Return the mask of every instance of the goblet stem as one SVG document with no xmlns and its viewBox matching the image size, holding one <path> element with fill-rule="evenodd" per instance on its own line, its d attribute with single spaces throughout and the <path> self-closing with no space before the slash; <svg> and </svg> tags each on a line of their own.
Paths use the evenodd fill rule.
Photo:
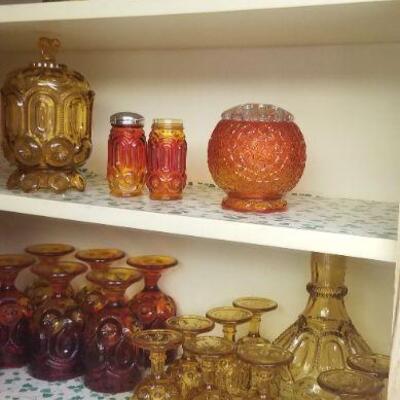
<svg viewBox="0 0 400 400">
<path fill-rule="evenodd" d="M 214 385 L 215 369 L 215 364 L 214 359 L 203 356 L 200 360 L 200 364 L 204 383 L 207 389 L 208 390 L 212 389 Z"/>
<path fill-rule="evenodd" d="M 260 337 L 260 329 L 261 317 L 261 313 L 257 312 L 254 312 L 253 315 L 252 319 L 250 321 L 249 325 L 249 329 L 248 336 L 253 338 L 257 338 Z"/>
<path fill-rule="evenodd" d="M 275 377 L 276 374 L 274 368 L 259 367 L 255 366 L 253 369 L 253 373 L 255 376 L 254 381 L 253 381 L 260 398 L 264 400 L 272 400 L 273 396 L 271 392 L 271 383 Z"/>
<path fill-rule="evenodd" d="M 166 359 L 166 353 L 161 351 L 156 351 L 152 350 L 149 357 L 151 362 L 151 368 L 152 374 L 156 379 L 160 379 L 164 374 L 164 370 Z"/>
<path fill-rule="evenodd" d="M 185 332 L 184 330 L 183 335 L 182 345 L 183 351 L 182 356 L 182 360 L 189 360 L 193 358 L 190 353 L 185 348 L 184 344 L 189 341 L 195 339 L 196 336 L 197 335 L 190 332 Z"/>
<path fill-rule="evenodd" d="M 223 324 L 223 328 L 224 338 L 230 341 L 231 342 L 235 342 L 236 338 L 236 325 L 230 324 Z"/>
<path fill-rule="evenodd" d="M 94 271 L 104 271 L 108 270 L 111 266 L 111 263 L 103 262 L 88 262 L 89 265 L 91 270 Z"/>
<path fill-rule="evenodd" d="M 158 282 L 161 276 L 161 273 L 158 271 L 153 271 L 149 272 L 147 270 L 144 274 L 144 279 L 145 289 L 152 289 L 150 290 L 158 289 Z"/>
</svg>

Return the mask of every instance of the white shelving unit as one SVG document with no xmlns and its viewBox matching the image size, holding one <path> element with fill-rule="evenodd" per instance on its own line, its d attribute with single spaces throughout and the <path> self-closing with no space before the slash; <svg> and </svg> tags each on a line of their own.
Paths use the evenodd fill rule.
<svg viewBox="0 0 400 400">
<path fill-rule="evenodd" d="M 57 195 L 42 193 L 25 194 L 4 189 L 8 168 L 0 169 L 0 251 L 19 251 L 28 243 L 53 240 L 74 242 L 80 247 L 114 245 L 135 253 L 160 251 L 172 253 L 181 261 L 182 268 L 162 282 L 175 295 L 186 312 L 204 312 L 204 307 L 217 305 L 249 290 L 252 294 L 267 295 L 278 300 L 280 311 L 268 321 L 267 332 L 275 335 L 288 325 L 302 309 L 305 298 L 304 284 L 308 278 L 308 252 L 317 251 L 349 256 L 349 310 L 360 330 L 379 352 L 393 352 L 389 400 L 400 399 L 400 352 L 398 216 L 400 168 L 398 164 L 400 69 L 400 1 L 373 0 L 87 0 L 0 6 L 0 80 L 12 69 L 32 61 L 37 38 L 42 35 L 59 37 L 63 47 L 58 59 L 86 75 L 96 92 L 93 136 L 94 152 L 88 167 L 98 173 L 89 175 L 87 192 Z M 305 134 L 308 156 L 305 174 L 296 190 L 300 193 L 288 195 L 288 212 L 268 215 L 240 214 L 220 209 L 223 192 L 207 183 L 189 185 L 182 201 L 171 203 L 152 202 L 145 196 L 129 200 L 110 197 L 103 177 L 109 114 L 126 109 L 143 113 L 148 123 L 152 116 L 181 116 L 184 120 L 189 145 L 188 174 L 193 181 L 211 182 L 206 165 L 206 148 L 209 134 L 223 109 L 245 101 L 273 102 L 289 109 Z M 11 396 L 14 378 L 28 380 L 24 372 L 14 375 L 12 371 L 0 377 L 0 381 Z M 394 289 L 394 330 L 391 336 L 391 322 Z"/>
</svg>

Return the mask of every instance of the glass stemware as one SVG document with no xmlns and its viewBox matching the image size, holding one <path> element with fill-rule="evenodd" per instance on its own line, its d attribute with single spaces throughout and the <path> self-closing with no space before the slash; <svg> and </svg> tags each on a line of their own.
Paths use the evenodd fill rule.
<svg viewBox="0 0 400 400">
<path fill-rule="evenodd" d="M 223 388 L 219 388 L 216 384 L 216 372 L 221 360 L 232 355 L 234 351 L 234 344 L 230 341 L 220 337 L 210 336 L 198 336 L 195 339 L 185 342 L 184 346 L 185 350 L 195 355 L 198 359 L 201 367 L 203 378 L 203 384 L 189 395 L 190 400 L 230 400 L 231 396 Z"/>
<path fill-rule="evenodd" d="M 100 249 L 90 249 L 78 251 L 75 255 L 77 259 L 86 263 L 90 266 L 91 271 L 105 271 L 109 269 L 113 263 L 125 257 L 125 253 L 119 249 L 109 248 L 102 248 Z M 102 301 L 104 294 L 101 287 L 91 282 L 82 287 L 75 295 L 78 302 L 84 310 L 88 312 L 95 311 L 101 307 L 103 302 Z"/>
<path fill-rule="evenodd" d="M 250 385 L 250 371 L 242 361 L 238 359 L 236 354 L 232 355 L 221 360 L 221 361 L 218 365 L 216 375 L 216 383 L 219 388 L 227 391 L 231 396 L 238 397 L 244 397 Z M 222 324 L 223 328 L 224 338 L 230 342 L 234 343 L 236 339 L 236 335 L 237 325 L 243 324 L 250 321 L 253 315 L 250 311 L 240 308 L 227 306 L 225 307 L 218 307 L 210 310 L 205 314 L 208 318 L 217 323 Z"/>
<path fill-rule="evenodd" d="M 0 368 L 14 368 L 23 366 L 28 361 L 29 344 L 26 339 L 29 335 L 29 320 L 31 316 L 31 309 L 28 298 L 21 293 L 14 285 L 15 280 L 20 271 L 34 264 L 35 260 L 33 257 L 26 255 L 6 254 L 8 255 L 0 255 Z"/>
<path fill-rule="evenodd" d="M 37 264 L 32 267 L 32 272 L 45 279 L 50 283 L 52 295 L 45 300 L 34 312 L 31 323 L 31 358 L 29 368 L 30 373 L 36 378 L 50 381 L 71 379 L 82 374 L 82 333 L 84 322 L 83 314 L 73 297 L 68 295 L 68 287 L 71 280 L 87 270 L 87 266 L 79 262 L 67 261 L 61 261 L 50 266 L 43 264 Z"/>
<path fill-rule="evenodd" d="M 250 322 L 248 335 L 238 340 L 238 345 L 245 343 L 249 341 L 254 342 L 260 342 L 271 343 L 268 339 L 260 336 L 260 329 L 261 317 L 264 313 L 275 310 L 279 305 L 274 301 L 266 298 L 258 297 L 242 297 L 234 300 L 233 302 L 233 306 L 245 309 L 251 312 L 253 316 Z"/>
<path fill-rule="evenodd" d="M 177 360 L 169 367 L 168 371 L 179 386 L 181 397 L 185 400 L 190 393 L 201 385 L 202 381 L 202 374 L 198 363 L 194 355 L 193 355 L 185 348 L 184 344 L 188 341 L 193 340 L 197 335 L 211 331 L 214 327 L 214 322 L 207 318 L 195 315 L 184 315 L 182 316 L 172 317 L 167 320 L 166 323 L 167 328 L 179 331 L 183 336 L 183 353 L 181 358 Z"/>
<path fill-rule="evenodd" d="M 141 323 L 144 329 L 164 329 L 166 320 L 171 317 L 176 315 L 177 309 L 175 302 L 171 297 L 162 292 L 158 286 L 158 282 L 161 276 L 162 272 L 177 265 L 177 260 L 173 257 L 158 255 L 146 255 L 144 256 L 132 257 L 128 258 L 127 263 L 142 273 L 144 277 L 144 289 L 133 297 L 130 302 L 129 306 L 132 312 Z M 140 364 L 149 368 L 150 362 L 147 351 L 140 351 Z M 167 353 L 167 363 L 173 362 L 176 356 L 176 352 L 172 350 Z"/>
<path fill-rule="evenodd" d="M 86 370 L 84 381 L 87 387 L 95 391 L 109 393 L 118 393 L 132 390 L 140 378 L 140 371 L 137 365 L 137 349 L 134 345 L 132 339 L 133 334 L 141 329 L 141 325 L 129 310 L 125 296 L 125 292 L 128 287 L 142 278 L 141 274 L 133 269 L 123 268 L 112 268 L 104 270 L 93 270 L 87 274 L 87 279 L 102 290 L 104 295 L 103 306 L 96 312 L 87 315 L 84 333 L 84 359 Z"/>
<path fill-rule="evenodd" d="M 43 244 L 38 244 L 29 246 L 24 250 L 28 253 L 39 258 L 39 264 L 51 269 L 53 265 L 60 261 L 61 257 L 65 256 L 71 253 L 75 250 L 73 246 L 65 244 L 51 243 L 47 243 Z M 52 295 L 51 286 L 44 276 L 40 278 L 34 281 L 34 283 L 26 288 L 25 292 L 34 308 L 38 306 Z M 69 296 L 74 294 L 73 289 L 69 286 L 68 291 Z"/>
<path fill-rule="evenodd" d="M 343 400 L 378 400 L 380 392 L 382 391 L 383 385 L 378 379 L 370 375 L 359 372 L 342 369 L 336 369 L 328 371 L 322 372 L 317 379 L 317 381 L 320 387 L 330 393 L 337 396 Z"/>
<path fill-rule="evenodd" d="M 177 348 L 182 343 L 182 335 L 178 332 L 174 330 L 162 329 L 153 329 L 139 332 L 133 334 L 133 341 L 135 345 L 150 352 L 151 370 L 151 374 L 139 383 L 136 388 L 132 400 L 181 400 L 177 383 L 172 379 L 171 375 L 165 372 L 166 351 Z"/>
<path fill-rule="evenodd" d="M 249 365 L 251 369 L 252 381 L 252 387 L 248 394 L 247 398 L 254 400 L 271 400 L 281 398 L 281 394 L 282 370 L 286 368 L 292 360 L 293 356 L 290 352 L 265 342 L 253 342 L 249 341 L 239 345 L 237 349 L 238 358 Z"/>
</svg>

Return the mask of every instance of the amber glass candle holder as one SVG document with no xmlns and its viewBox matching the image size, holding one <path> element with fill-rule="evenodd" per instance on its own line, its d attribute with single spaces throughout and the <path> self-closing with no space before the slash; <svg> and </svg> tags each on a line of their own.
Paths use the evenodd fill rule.
<svg viewBox="0 0 400 400">
<path fill-rule="evenodd" d="M 71 253 L 75 250 L 73 246 L 67 244 L 49 243 L 41 244 L 28 246 L 25 251 L 30 254 L 37 257 L 40 265 L 51 270 L 53 265 L 57 264 L 61 258 Z M 48 281 L 45 277 L 42 276 L 35 281 L 32 285 L 28 286 L 25 292 L 29 298 L 32 305 L 35 308 L 45 301 L 48 298 L 52 296 L 52 288 Z M 69 295 L 73 295 L 73 291 L 71 287 L 67 289 Z"/>
<path fill-rule="evenodd" d="M 317 379 L 319 386 L 326 391 L 338 397 L 343 400 L 378 400 L 381 392 L 383 388 L 383 384 L 376 378 L 370 375 L 359 372 L 342 369 L 335 369 L 321 373 Z"/>
<path fill-rule="evenodd" d="M 133 340 L 134 344 L 150 353 L 151 367 L 151 372 L 149 376 L 140 382 L 136 388 L 133 400 L 180 400 L 181 398 L 177 384 L 173 379 L 171 375 L 165 372 L 166 351 L 176 349 L 182 343 L 182 335 L 178 332 L 174 330 L 160 329 L 152 329 L 150 330 L 138 332 L 133 335 Z"/>
<path fill-rule="evenodd" d="M 247 398 L 254 400 L 268 400 L 281 399 L 281 394 L 280 384 L 282 380 L 282 369 L 287 368 L 294 357 L 290 352 L 265 342 L 254 342 L 250 341 L 239 345 L 237 350 L 238 358 L 251 367 L 252 383 L 252 387 L 248 394 Z"/>
<path fill-rule="evenodd" d="M 50 283 L 52 295 L 45 300 L 35 311 L 31 322 L 31 358 L 29 368 L 30 373 L 36 378 L 51 381 L 71 379 L 82 374 L 82 347 L 83 313 L 74 299 L 68 293 L 68 286 L 71 280 L 86 271 L 87 267 L 83 263 L 68 261 L 61 261 L 49 267 L 43 264 L 37 264 L 32 267 L 32 272 L 45 279 Z"/>
<path fill-rule="evenodd" d="M 93 270 L 87 274 L 87 279 L 98 287 L 102 288 L 104 295 L 103 305 L 99 311 L 87 315 L 84 333 L 84 346 L 85 352 L 84 359 L 86 370 L 84 379 L 87 386 L 94 391 L 108 393 L 116 393 L 130 391 L 134 388 L 141 376 L 137 363 L 138 351 L 132 340 L 133 334 L 141 329 L 141 326 L 129 310 L 125 296 L 125 292 L 128 287 L 142 278 L 141 274 L 133 269 L 123 268 L 113 268 L 104 270 Z"/>
<path fill-rule="evenodd" d="M 189 394 L 200 386 L 202 382 L 202 374 L 198 363 L 195 356 L 188 351 L 186 349 L 184 345 L 187 341 L 193 340 L 197 335 L 211 331 L 214 327 L 214 322 L 207 318 L 195 315 L 184 315 L 182 316 L 172 317 L 167 320 L 166 323 L 167 328 L 179 331 L 183 336 L 183 350 L 182 357 L 173 363 L 170 367 L 168 371 L 179 386 L 181 397 L 184 399 L 188 398 Z"/>
<path fill-rule="evenodd" d="M 111 248 L 100 248 L 98 249 L 90 249 L 78 251 L 75 255 L 77 259 L 86 263 L 90 266 L 91 271 L 106 271 L 111 267 L 113 263 L 125 257 L 125 253 L 119 249 Z M 95 284 L 91 282 L 83 286 L 76 294 L 76 298 L 81 307 L 87 312 L 95 311 L 102 307 L 104 294 L 101 286 Z"/>
<path fill-rule="evenodd" d="M 210 336 L 200 336 L 192 340 L 185 342 L 184 347 L 186 351 L 196 356 L 202 371 L 203 381 L 202 385 L 193 391 L 189 396 L 190 399 L 195 400 L 230 400 L 231 396 L 223 389 L 219 388 L 216 382 L 216 376 L 218 367 L 223 359 L 230 357 L 234 351 L 234 344 L 230 341 L 220 337 Z"/>
<path fill-rule="evenodd" d="M 28 339 L 29 335 L 29 322 L 31 315 L 31 309 L 28 298 L 21 293 L 14 285 L 15 280 L 20 272 L 24 269 L 34 264 L 35 260 L 32 256 L 25 255 L 6 254 L 8 255 L 0 255 L 0 368 L 14 368 L 23 366 L 27 362 L 29 353 Z"/>
<path fill-rule="evenodd" d="M 217 384 L 219 388 L 227 391 L 231 396 L 238 397 L 244 397 L 246 394 L 250 384 L 250 371 L 237 357 L 235 353 L 232 356 L 225 358 L 219 363 L 216 374 Z M 216 323 L 222 324 L 223 328 L 224 338 L 233 343 L 236 341 L 236 335 L 237 325 L 243 324 L 249 322 L 253 316 L 250 311 L 244 309 L 227 306 L 225 307 L 219 307 L 209 310 L 206 314 L 206 316 Z"/>
<path fill-rule="evenodd" d="M 238 344 L 242 344 L 248 342 L 260 342 L 271 343 L 268 339 L 260 336 L 260 326 L 262 314 L 275 310 L 279 305 L 274 301 L 266 298 L 256 297 L 242 297 L 234 300 L 233 302 L 233 306 L 245 309 L 251 312 L 253 316 L 250 321 L 248 335 L 238 340 Z"/>
</svg>

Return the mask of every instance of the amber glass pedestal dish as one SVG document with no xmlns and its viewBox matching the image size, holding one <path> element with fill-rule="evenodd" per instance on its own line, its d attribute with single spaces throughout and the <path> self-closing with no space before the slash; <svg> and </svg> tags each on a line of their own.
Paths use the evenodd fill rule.
<svg viewBox="0 0 400 400">
<path fill-rule="evenodd" d="M 211 331 L 214 327 L 214 322 L 207 318 L 195 315 L 184 315 L 182 316 L 172 317 L 167 320 L 166 323 L 167 328 L 179 331 L 183 336 L 183 353 L 181 358 L 172 363 L 168 370 L 177 384 L 182 398 L 187 399 L 191 392 L 199 387 L 202 382 L 202 374 L 198 363 L 195 356 L 186 350 L 185 343 L 194 339 L 197 335 Z"/>
<path fill-rule="evenodd" d="M 7 77 L 1 91 L 2 99 L 3 129 L 4 137 L 3 148 L 6 157 L 12 165 L 16 165 L 17 169 L 10 176 L 7 183 L 9 189 L 21 189 L 27 192 L 42 189 L 49 189 L 60 194 L 68 189 L 85 190 L 85 179 L 78 170 L 91 155 L 91 118 L 94 93 L 90 89 L 89 85 L 82 75 L 57 62 L 55 56 L 60 46 L 59 39 L 40 38 L 39 43 L 42 58 L 24 68 L 11 72 Z"/>
<path fill-rule="evenodd" d="M 33 257 L 26 255 L 0 255 L 0 368 L 16 368 L 25 365 L 28 359 L 29 351 L 29 342 L 27 339 L 29 336 L 29 322 L 31 315 L 31 309 L 28 298 L 18 291 L 14 284 L 16 278 L 20 271 L 32 265 L 35 261 Z"/>
<path fill-rule="evenodd" d="M 34 265 L 31 271 L 50 282 L 52 290 L 52 296 L 46 299 L 35 311 L 31 322 L 31 358 L 29 368 L 30 373 L 36 378 L 50 381 L 65 380 L 81 375 L 83 371 L 82 354 L 82 334 L 84 323 L 83 314 L 75 300 L 68 295 L 67 287 L 73 278 L 85 272 L 87 268 L 84 264 L 70 261 L 64 261 L 52 265 L 51 269 L 42 264 Z"/>
<path fill-rule="evenodd" d="M 132 337 L 134 333 L 140 330 L 141 326 L 129 310 L 124 294 L 128 287 L 142 278 L 141 274 L 134 270 L 126 268 L 113 268 L 106 270 L 93 270 L 87 275 L 87 279 L 97 286 L 102 288 L 104 294 L 101 309 L 86 316 L 86 323 L 84 333 L 85 384 L 91 389 L 98 392 L 113 393 L 131 391 L 140 379 L 141 375 L 137 363 L 138 350 L 133 343 Z"/>
<path fill-rule="evenodd" d="M 189 396 L 190 399 L 197 400 L 229 400 L 232 398 L 227 391 L 218 387 L 216 380 L 217 369 L 223 359 L 231 357 L 234 351 L 234 344 L 230 341 L 220 337 L 210 336 L 200 336 L 192 340 L 185 342 L 184 346 L 186 351 L 196 356 L 200 365 L 203 377 L 202 385 L 193 391 Z"/>
<path fill-rule="evenodd" d="M 261 318 L 262 314 L 275 310 L 279 305 L 274 301 L 266 298 L 256 297 L 242 297 L 234 300 L 233 302 L 233 306 L 244 309 L 250 311 L 253 315 L 250 321 L 250 323 L 248 335 L 242 338 L 238 341 L 238 345 L 248 342 L 259 343 L 265 342 L 266 344 L 271 342 L 267 339 L 260 336 L 260 328 Z"/>
<path fill-rule="evenodd" d="M 182 337 L 180 333 L 174 330 L 160 329 L 152 329 L 147 331 L 137 332 L 133 337 L 134 344 L 150 353 L 151 367 L 151 374 L 137 385 L 132 400 L 181 400 L 177 382 L 173 380 L 172 376 L 165 372 L 166 351 L 175 349 L 182 343 Z"/>
<path fill-rule="evenodd" d="M 355 328 L 347 313 L 344 302 L 344 298 L 347 293 L 347 288 L 344 283 L 345 273 L 345 258 L 341 256 L 316 253 L 313 253 L 311 259 L 311 282 L 306 286 L 310 296 L 306 308 L 295 323 L 279 336 L 274 343 L 292 352 L 294 356 L 291 368 L 297 391 L 306 399 L 326 399 L 325 394 L 320 389 L 317 383 L 317 378 L 321 372 L 331 369 L 344 369 L 347 365 L 347 356 L 355 354 L 370 354 L 371 350 Z"/>
<path fill-rule="evenodd" d="M 73 246 L 67 244 L 55 243 L 46 243 L 42 244 L 38 244 L 29 246 L 24 250 L 30 254 L 37 257 L 42 268 L 52 269 L 53 265 L 57 264 L 61 258 L 71 253 L 75 250 Z M 32 285 L 28 286 L 25 292 L 29 298 L 32 305 L 35 308 L 45 301 L 48 298 L 52 296 L 52 287 L 46 278 L 42 274 L 40 278 L 34 281 Z M 74 292 L 70 286 L 68 289 L 68 294 L 72 296 Z"/>
<path fill-rule="evenodd" d="M 75 255 L 77 259 L 86 263 L 90 266 L 91 271 L 106 271 L 110 269 L 113 263 L 125 257 L 125 253 L 119 249 L 111 248 L 100 248 L 98 249 L 90 249 L 78 251 Z M 100 286 L 90 282 L 79 290 L 76 294 L 76 298 L 81 307 L 87 312 L 95 311 L 102 307 L 104 295 L 101 285 Z"/>
<path fill-rule="evenodd" d="M 227 193 L 227 197 L 223 199 L 222 206 L 236 211 L 269 212 L 284 210 L 288 202 L 282 198 L 285 193 L 293 189 L 301 178 L 305 166 L 306 156 L 306 148 L 302 134 L 290 113 L 276 106 L 265 104 L 244 104 L 225 111 L 220 122 L 215 127 L 208 145 L 208 164 L 210 172 L 217 185 Z"/>
</svg>

